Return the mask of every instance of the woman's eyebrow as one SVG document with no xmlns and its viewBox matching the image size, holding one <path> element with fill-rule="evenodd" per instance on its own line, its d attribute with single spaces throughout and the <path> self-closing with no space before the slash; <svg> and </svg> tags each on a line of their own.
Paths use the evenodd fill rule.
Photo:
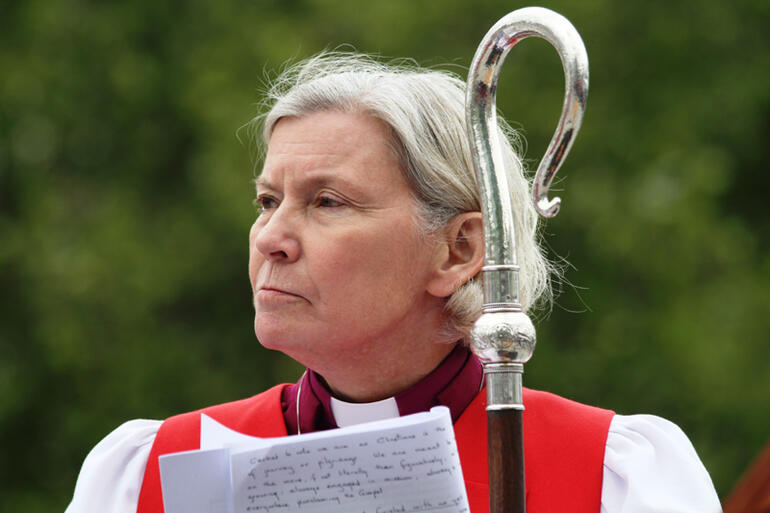
<svg viewBox="0 0 770 513">
<path fill-rule="evenodd" d="M 257 189 L 272 189 L 274 188 L 270 182 L 265 178 L 261 176 L 253 180 L 254 184 Z"/>
</svg>

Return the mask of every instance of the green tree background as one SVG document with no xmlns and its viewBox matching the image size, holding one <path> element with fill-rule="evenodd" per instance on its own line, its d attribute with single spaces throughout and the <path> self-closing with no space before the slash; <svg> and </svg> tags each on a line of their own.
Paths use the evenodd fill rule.
<svg viewBox="0 0 770 513">
<path fill-rule="evenodd" d="M 524 5 L 499 1 L 347 0 L 159 1 L 11 0 L 0 4 L 0 442 L 0 511 L 51 512 L 67 506 L 81 462 L 90 448 L 113 428 L 131 417 L 156 418 L 256 393 L 277 382 L 296 380 L 300 369 L 283 356 L 262 349 L 254 338 L 246 265 L 254 164 L 235 134 L 256 113 L 264 76 L 284 63 L 347 42 L 359 50 L 451 68 L 463 76 L 482 34 L 503 14 Z M 545 239 L 554 258 L 566 257 L 572 266 L 554 309 L 539 316 L 539 348 L 527 367 L 526 384 L 624 413 L 649 412 L 674 420 L 689 434 L 723 498 L 770 436 L 770 292 L 770 223 L 763 204 L 770 150 L 770 2 L 552 0 L 542 3 L 570 18 L 583 35 L 591 61 L 591 89 L 585 126 L 561 175 L 562 214 L 546 224 Z M 548 142 L 560 108 L 563 83 L 559 59 L 546 43 L 529 39 L 508 56 L 497 105 L 530 142 L 526 157 L 533 167 Z"/>
</svg>

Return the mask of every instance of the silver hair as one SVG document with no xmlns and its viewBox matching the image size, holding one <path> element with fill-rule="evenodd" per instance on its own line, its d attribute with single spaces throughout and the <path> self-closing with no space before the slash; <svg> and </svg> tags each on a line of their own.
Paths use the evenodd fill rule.
<svg viewBox="0 0 770 513">
<path fill-rule="evenodd" d="M 421 228 L 431 232 L 438 230 L 457 214 L 480 210 L 480 199 L 466 130 L 464 81 L 452 73 L 419 67 L 411 61 L 384 63 L 368 55 L 344 52 L 325 52 L 287 68 L 272 82 L 264 101 L 265 113 L 252 121 L 251 127 L 257 131 L 257 142 L 264 151 L 277 121 L 286 116 L 298 117 L 321 111 L 364 112 L 386 123 L 392 132 L 391 146 L 400 160 L 402 170 L 418 202 Z M 552 299 L 550 275 L 558 271 L 545 257 L 538 242 L 538 218 L 530 197 L 530 184 L 523 171 L 523 165 L 516 151 L 519 140 L 515 131 L 498 115 L 498 127 L 505 167 L 509 180 L 513 204 L 518 209 L 515 228 L 520 276 L 520 298 L 525 312 Z M 447 300 L 445 310 L 448 320 L 444 336 L 448 339 L 466 338 L 470 328 L 481 312 L 483 293 L 478 275 L 459 287 Z"/>
</svg>

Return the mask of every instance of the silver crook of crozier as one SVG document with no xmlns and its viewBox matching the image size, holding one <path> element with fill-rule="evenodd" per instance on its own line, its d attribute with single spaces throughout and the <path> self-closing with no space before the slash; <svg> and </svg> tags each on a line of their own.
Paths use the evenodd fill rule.
<svg viewBox="0 0 770 513">
<path fill-rule="evenodd" d="M 498 139 L 496 107 L 496 89 L 502 63 L 510 49 L 521 40 L 533 36 L 541 37 L 552 44 L 561 58 L 565 76 L 565 95 L 561 116 L 556 130 L 535 175 L 533 186 L 533 198 L 536 209 L 541 216 L 549 218 L 558 214 L 560 198 L 548 199 L 548 190 L 558 170 L 571 147 L 582 122 L 588 91 L 588 61 L 585 48 L 577 31 L 566 18 L 548 9 L 529 7 L 511 12 L 496 23 L 488 32 L 478 47 L 469 71 L 466 98 L 466 114 L 475 167 L 480 189 L 485 240 L 485 264 L 482 270 L 484 289 L 484 310 L 471 332 L 471 345 L 474 352 L 484 363 L 489 385 L 499 379 L 497 374 L 515 374 L 518 391 L 489 394 L 489 407 L 495 408 L 494 401 L 499 399 L 501 408 L 521 408 L 521 371 L 533 353 L 536 339 L 534 326 L 523 310 L 519 298 L 518 275 L 513 209 Z"/>
</svg>

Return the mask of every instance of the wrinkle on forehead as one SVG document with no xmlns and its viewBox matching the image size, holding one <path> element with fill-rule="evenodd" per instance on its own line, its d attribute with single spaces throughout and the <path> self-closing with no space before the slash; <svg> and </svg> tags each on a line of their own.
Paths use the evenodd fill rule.
<svg viewBox="0 0 770 513">
<path fill-rule="evenodd" d="M 322 170 L 314 170 L 292 179 L 291 185 L 298 188 L 316 190 L 328 187 L 334 189 L 339 189 L 358 198 L 369 196 L 371 192 L 348 180 L 343 179 L 335 173 Z M 285 185 L 283 181 L 280 183 L 274 183 L 267 179 L 259 179 L 255 180 L 257 190 L 263 190 L 278 191 L 283 190 Z"/>
</svg>

